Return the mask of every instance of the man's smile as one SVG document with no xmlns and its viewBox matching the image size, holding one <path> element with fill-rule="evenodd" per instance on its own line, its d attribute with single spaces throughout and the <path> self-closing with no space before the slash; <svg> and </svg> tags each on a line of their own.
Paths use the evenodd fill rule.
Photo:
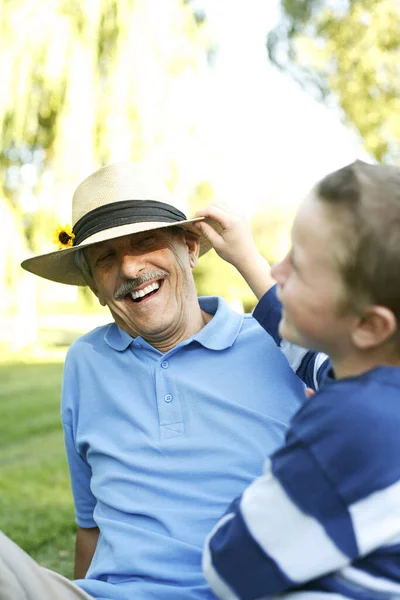
<svg viewBox="0 0 400 600">
<path fill-rule="evenodd" d="M 114 300 L 124 300 L 127 298 L 136 302 L 141 302 L 150 296 L 154 296 L 162 286 L 164 281 L 169 275 L 168 271 L 158 270 L 159 271 L 148 272 L 135 279 L 127 279 L 120 285 L 114 295 Z"/>
<path fill-rule="evenodd" d="M 155 295 L 162 285 L 163 280 L 158 280 L 150 284 L 146 284 L 146 286 L 131 292 L 130 295 L 133 301 L 137 303 L 142 301 L 147 297 Z"/>
</svg>

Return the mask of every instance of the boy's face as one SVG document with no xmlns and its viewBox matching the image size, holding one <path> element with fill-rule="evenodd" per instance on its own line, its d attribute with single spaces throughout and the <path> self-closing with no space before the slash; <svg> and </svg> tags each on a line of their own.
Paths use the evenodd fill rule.
<svg viewBox="0 0 400 600">
<path fill-rule="evenodd" d="M 280 326 L 280 335 L 290 341 L 299 345 L 328 353 L 332 359 L 337 357 L 341 359 L 346 357 L 351 348 L 351 331 L 357 319 L 354 314 L 342 312 L 345 295 L 345 288 L 335 260 L 335 255 L 341 240 L 332 223 L 332 215 L 312 191 L 301 205 L 296 216 L 292 230 L 292 248 L 283 261 L 273 267 L 272 274 L 279 284 L 278 294 L 283 306 L 283 314 Z"/>
</svg>

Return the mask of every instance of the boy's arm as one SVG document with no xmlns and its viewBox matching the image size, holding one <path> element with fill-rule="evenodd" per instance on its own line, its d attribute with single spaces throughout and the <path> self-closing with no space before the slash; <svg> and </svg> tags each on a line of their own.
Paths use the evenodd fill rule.
<svg viewBox="0 0 400 600">
<path fill-rule="evenodd" d="M 200 221 L 194 224 L 209 241 L 220 256 L 235 267 L 243 277 L 255 295 L 259 300 L 276 282 L 272 277 L 269 263 L 258 251 L 249 226 L 246 221 L 223 206 L 217 205 L 211 205 L 196 212 L 195 217 L 205 217 L 219 223 L 219 232 L 207 221 Z"/>
<path fill-rule="evenodd" d="M 273 597 L 344 567 L 357 555 L 357 545 L 343 545 L 341 538 L 354 540 L 352 524 L 345 507 L 331 483 L 314 459 L 299 442 L 292 445 L 285 446 L 266 463 L 264 474 L 253 482 L 239 499 L 234 502 L 207 538 L 203 555 L 203 569 L 207 580 L 217 597 L 226 600 L 249 598 Z"/>
<path fill-rule="evenodd" d="M 274 453 L 265 467 L 264 475 L 253 482 L 216 525 L 206 542 L 203 564 L 206 577 L 218 597 L 227 600 L 232 599 L 273 597 L 296 587 L 297 591 L 329 589 L 344 597 L 360 597 L 376 598 L 394 584 L 390 570 L 400 537 L 400 521 L 398 517 L 399 478 L 398 459 L 400 445 L 398 433 L 399 421 L 392 409 L 397 403 L 396 388 L 349 379 L 329 386 L 303 407 L 293 419 L 285 444 Z M 375 396 L 379 392 L 385 396 L 385 410 Z M 389 568 L 379 571 L 379 564 L 387 564 Z M 355 564 L 358 558 L 366 558 L 366 562 Z"/>
</svg>

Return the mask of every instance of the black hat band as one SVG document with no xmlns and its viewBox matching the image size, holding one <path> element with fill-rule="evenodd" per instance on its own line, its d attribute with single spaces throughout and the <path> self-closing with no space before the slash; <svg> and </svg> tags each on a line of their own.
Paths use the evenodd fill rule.
<svg viewBox="0 0 400 600">
<path fill-rule="evenodd" d="M 161 202 L 150 200 L 128 200 L 110 203 L 99 207 L 90 211 L 78 220 L 73 227 L 74 238 L 73 243 L 74 246 L 78 245 L 89 237 L 101 231 L 126 224 L 150 222 L 161 222 L 170 223 L 188 220 L 185 214 L 171 205 Z"/>
</svg>

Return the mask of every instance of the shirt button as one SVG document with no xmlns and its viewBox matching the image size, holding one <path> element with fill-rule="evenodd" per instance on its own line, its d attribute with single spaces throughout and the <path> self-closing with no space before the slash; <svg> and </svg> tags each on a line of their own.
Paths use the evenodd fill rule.
<svg viewBox="0 0 400 600">
<path fill-rule="evenodd" d="M 167 394 L 167 396 L 166 394 L 164 398 L 165 402 L 167 402 L 168 403 L 172 401 L 172 396 L 171 394 Z"/>
<path fill-rule="evenodd" d="M 169 365 L 169 364 L 167 361 L 163 361 L 161 364 L 161 366 L 163 369 L 167 369 Z"/>
</svg>

